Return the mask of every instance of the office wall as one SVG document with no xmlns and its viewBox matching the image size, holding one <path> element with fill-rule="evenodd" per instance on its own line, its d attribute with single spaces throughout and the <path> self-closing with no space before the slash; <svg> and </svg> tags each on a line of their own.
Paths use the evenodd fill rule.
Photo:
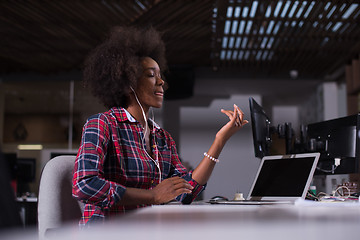
<svg viewBox="0 0 360 240">
<path fill-rule="evenodd" d="M 278 106 L 273 106 L 272 110 L 272 114 L 273 118 L 272 117 L 272 122 L 274 126 L 282 125 L 286 123 L 291 123 L 293 130 L 294 128 L 295 133 L 299 133 L 299 127 L 301 123 L 299 121 L 299 107 L 297 106 L 280 106 L 276 105 Z"/>
<path fill-rule="evenodd" d="M 347 109 L 346 83 L 325 82 L 320 84 L 316 88 L 311 91 L 311 95 L 304 100 L 299 106 L 299 119 L 300 123 L 308 124 L 331 119 L 348 116 Z"/>
<path fill-rule="evenodd" d="M 32 114 L 8 114 L 5 119 L 5 123 L 4 135 L 5 143 L 36 143 L 47 144 L 51 143 L 66 144 L 68 141 L 68 130 L 69 126 L 67 114 L 47 114 L 43 113 L 39 114 L 34 113 Z M 80 138 L 81 131 L 81 127 L 78 122 L 74 127 L 74 132 L 73 137 L 75 141 L 79 142 Z"/>
</svg>

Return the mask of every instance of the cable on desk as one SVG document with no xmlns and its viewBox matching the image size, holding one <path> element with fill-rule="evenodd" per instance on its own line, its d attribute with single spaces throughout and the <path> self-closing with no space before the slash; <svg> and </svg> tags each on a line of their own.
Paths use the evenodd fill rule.
<svg viewBox="0 0 360 240">
<path fill-rule="evenodd" d="M 340 186 L 336 188 L 331 195 L 327 194 L 323 192 L 320 192 L 316 195 L 315 195 L 310 191 L 308 191 L 306 198 L 306 199 L 310 200 L 319 201 L 336 201 L 340 202 L 347 201 L 358 201 L 359 199 L 359 197 L 350 193 L 350 189 L 346 186 Z M 347 194 L 344 193 L 344 189 L 347 190 Z"/>
</svg>

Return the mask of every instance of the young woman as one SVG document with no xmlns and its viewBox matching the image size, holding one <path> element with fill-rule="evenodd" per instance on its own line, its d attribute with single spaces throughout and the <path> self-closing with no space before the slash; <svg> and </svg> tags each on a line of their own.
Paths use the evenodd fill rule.
<svg viewBox="0 0 360 240">
<path fill-rule="evenodd" d="M 166 85 L 161 73 L 166 69 L 165 52 L 164 44 L 159 33 L 152 28 L 144 29 L 118 27 L 113 30 L 109 38 L 92 52 L 86 60 L 84 72 L 84 81 L 90 88 L 93 94 L 101 100 L 110 110 L 90 117 L 84 125 L 81 143 L 75 163 L 73 178 L 73 196 L 86 204 L 80 225 L 87 225 L 104 220 L 128 211 L 149 205 L 166 203 L 175 199 L 184 203 L 191 203 L 204 188 L 218 160 L 220 153 L 228 139 L 249 121 L 243 119 L 243 113 L 235 104 L 233 110 L 220 110 L 229 117 L 229 121 L 216 134 L 212 144 L 197 167 L 192 171 L 187 171 L 180 161 L 177 152 L 175 143 L 169 134 L 152 120 L 149 116 L 150 107 L 158 108 L 162 106 Z"/>
</svg>

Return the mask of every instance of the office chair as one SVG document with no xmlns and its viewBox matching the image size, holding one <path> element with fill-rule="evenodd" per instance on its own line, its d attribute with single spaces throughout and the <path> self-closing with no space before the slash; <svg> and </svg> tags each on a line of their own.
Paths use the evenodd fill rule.
<svg viewBox="0 0 360 240">
<path fill-rule="evenodd" d="M 56 234 L 56 230 L 60 229 L 64 225 L 70 225 L 71 221 L 77 228 L 83 209 L 83 204 L 72 197 L 72 173 L 75 160 L 75 156 L 62 155 L 64 156 L 58 156 L 50 160 L 45 166 L 42 172 L 40 180 L 38 202 L 38 221 L 39 239 L 45 239 L 52 234 Z"/>
</svg>

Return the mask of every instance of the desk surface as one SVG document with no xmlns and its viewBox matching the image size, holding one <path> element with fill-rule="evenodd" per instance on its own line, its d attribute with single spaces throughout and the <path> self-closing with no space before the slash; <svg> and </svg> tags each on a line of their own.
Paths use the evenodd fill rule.
<svg viewBox="0 0 360 240">
<path fill-rule="evenodd" d="M 319 203 L 315 204 L 256 206 L 241 206 L 197 204 L 193 205 L 169 205 L 148 207 L 119 218 L 105 226 L 98 226 L 80 233 L 73 227 L 68 228 L 58 233 L 53 239 L 99 240 L 104 239 L 144 239 L 148 240 L 173 239 L 202 239 L 206 240 L 231 238 L 256 240 L 281 239 L 302 240 L 317 239 L 359 239 L 360 233 L 360 203 L 351 204 L 335 203 Z"/>
</svg>

